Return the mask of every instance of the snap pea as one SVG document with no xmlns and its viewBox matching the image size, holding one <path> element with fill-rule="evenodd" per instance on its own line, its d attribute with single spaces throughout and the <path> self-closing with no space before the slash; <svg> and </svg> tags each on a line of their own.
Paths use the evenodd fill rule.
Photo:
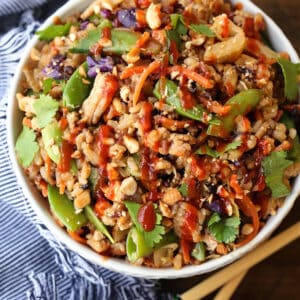
<svg viewBox="0 0 300 300">
<path fill-rule="evenodd" d="M 191 109 L 185 109 L 182 105 L 178 91 L 179 89 L 176 83 L 170 80 L 165 80 L 164 85 L 165 83 L 166 97 L 166 102 L 170 105 L 174 107 L 177 113 L 183 116 L 199 121 L 204 121 L 204 115 L 208 115 L 209 113 L 202 106 L 198 104 L 196 105 Z M 161 89 L 160 85 L 162 84 L 161 80 L 156 83 L 153 93 L 159 99 L 161 99 Z"/>
<path fill-rule="evenodd" d="M 44 146 L 45 144 L 45 149 L 48 155 L 51 159 L 53 161 L 57 164 L 59 163 L 60 159 L 60 147 L 62 140 L 62 131 L 58 123 L 59 122 L 54 121 L 46 126 L 42 131 L 42 139 Z"/>
<path fill-rule="evenodd" d="M 149 247 L 146 242 L 144 236 L 142 232 L 138 231 L 136 227 L 132 227 L 127 236 L 126 245 L 126 251 L 129 261 L 134 262 L 138 259 L 142 257 L 144 257 L 150 255 L 153 251 L 152 247 Z"/>
<path fill-rule="evenodd" d="M 206 251 L 205 246 L 203 242 L 198 242 L 200 243 L 197 243 L 192 251 L 191 255 L 195 258 L 200 261 L 204 261 L 205 259 L 205 255 L 206 257 L 205 253 Z"/>
<path fill-rule="evenodd" d="M 87 220 L 86 216 L 82 213 L 76 213 L 73 203 L 65 194 L 63 195 L 60 194 L 58 188 L 54 186 L 48 185 L 48 197 L 51 210 L 55 216 L 60 220 L 67 229 L 72 231 L 76 231 L 86 224 L 88 220 Z"/>
<path fill-rule="evenodd" d="M 96 228 L 98 230 L 102 233 L 109 239 L 111 243 L 113 243 L 115 242 L 111 235 L 104 224 L 101 222 L 95 214 L 92 208 L 89 205 L 85 207 L 84 210 L 85 215 L 87 218 Z"/>
<path fill-rule="evenodd" d="M 38 35 L 40 40 L 50 41 L 56 37 L 64 36 L 68 34 L 70 30 L 72 24 L 71 23 L 67 23 L 63 25 L 51 25 L 45 29 L 36 32 L 36 35 Z"/>
<path fill-rule="evenodd" d="M 88 69 L 87 62 L 85 62 L 75 71 L 67 82 L 63 92 L 63 105 L 68 108 L 73 109 L 80 106 L 87 97 L 88 97 L 93 85 L 91 79 L 82 77 L 80 73 L 80 69 L 81 67 L 85 70 L 86 74 Z"/>
<path fill-rule="evenodd" d="M 212 124 L 208 127 L 207 134 L 209 135 L 221 137 L 227 137 L 232 130 L 234 129 L 235 123 L 234 124 L 235 118 L 239 115 L 245 115 L 251 111 L 258 103 L 260 100 L 262 93 L 259 89 L 250 89 L 241 92 L 234 96 L 225 103 L 225 105 L 229 105 L 231 108 L 228 114 L 221 118 L 221 123 L 218 125 Z"/>
<path fill-rule="evenodd" d="M 103 50 L 105 52 L 109 52 L 115 54 L 122 54 L 131 50 L 135 45 L 141 34 L 127 29 L 121 28 L 111 29 L 111 37 L 112 45 L 109 47 L 104 47 Z M 86 37 L 78 41 L 78 42 L 70 51 L 74 53 L 88 53 L 91 47 L 97 43 L 101 39 L 102 29 L 98 27 L 98 28 L 89 31 Z"/>
</svg>

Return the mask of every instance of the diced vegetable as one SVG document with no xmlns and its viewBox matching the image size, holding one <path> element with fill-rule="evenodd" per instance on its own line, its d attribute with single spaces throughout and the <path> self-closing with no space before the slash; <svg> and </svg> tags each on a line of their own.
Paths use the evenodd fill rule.
<svg viewBox="0 0 300 300">
<path fill-rule="evenodd" d="M 54 78 L 48 78 L 44 80 L 43 83 L 43 92 L 44 94 L 48 94 L 52 87 L 52 84 L 54 80 L 52 79 Z"/>
<path fill-rule="evenodd" d="M 293 163 L 293 162 L 287 159 L 287 153 L 284 151 L 273 151 L 269 156 L 265 157 L 262 161 L 263 170 L 265 177 L 266 185 L 271 189 L 272 193 L 272 197 L 277 198 L 286 196 L 290 194 L 290 188 L 284 184 L 283 180 L 283 176 L 285 169 Z"/>
<path fill-rule="evenodd" d="M 58 123 L 56 121 L 47 125 L 42 131 L 42 139 L 45 146 L 45 149 L 50 158 L 56 163 L 58 164 L 60 160 L 61 155 L 60 154 L 60 147 L 62 140 L 62 131 Z"/>
<path fill-rule="evenodd" d="M 282 72 L 284 76 L 285 85 L 284 90 L 286 98 L 290 101 L 295 101 L 297 97 L 298 93 L 298 76 L 300 73 L 300 63 L 295 64 L 279 56 L 278 61 L 278 62 L 282 70 Z"/>
<path fill-rule="evenodd" d="M 245 115 L 255 108 L 261 98 L 262 93 L 261 90 L 255 89 L 251 89 L 240 92 L 227 101 L 225 104 L 231 106 L 231 109 L 227 115 L 221 118 L 221 125 L 213 125 L 213 124 L 208 127 L 207 134 L 220 137 L 227 137 L 234 128 L 235 124 L 235 118 L 240 115 Z"/>
<path fill-rule="evenodd" d="M 45 29 L 44 30 L 38 31 L 36 33 L 39 37 L 40 40 L 50 41 L 56 37 L 66 36 L 68 34 L 71 27 L 71 23 L 67 23 L 63 25 L 51 25 Z"/>
<path fill-rule="evenodd" d="M 92 80 L 87 77 L 83 77 L 80 71 L 82 69 L 87 73 L 88 69 L 86 61 L 73 73 L 71 77 L 67 82 L 67 83 L 63 92 L 63 105 L 68 108 L 73 109 L 80 106 L 83 102 L 89 95 L 90 92 L 92 88 Z"/>
<path fill-rule="evenodd" d="M 58 188 L 50 185 L 48 185 L 48 196 L 50 207 L 52 212 L 59 220 L 62 223 L 66 226 L 68 230 L 75 232 L 87 223 L 87 219 L 85 215 L 81 212 L 82 213 L 76 213 L 73 203 L 65 194 L 61 195 L 59 192 Z"/>
<path fill-rule="evenodd" d="M 196 105 L 191 109 L 184 109 L 181 102 L 179 95 L 179 89 L 176 83 L 170 80 L 166 80 L 164 81 L 165 87 L 165 91 L 166 101 L 167 103 L 175 108 L 178 114 L 196 120 L 201 121 L 205 121 L 204 116 L 209 114 L 200 104 Z M 155 96 L 159 99 L 161 99 L 163 95 L 161 95 L 161 87 L 162 81 L 158 81 L 155 86 L 154 92 L 153 92 Z"/>
<path fill-rule="evenodd" d="M 33 105 L 37 119 L 37 123 L 39 127 L 39 128 L 43 128 L 51 122 L 57 111 L 59 107 L 59 103 L 49 95 L 45 95 L 41 94 L 38 100 L 35 101 Z"/>
<path fill-rule="evenodd" d="M 16 152 L 19 160 L 23 167 L 29 167 L 32 162 L 34 158 L 36 153 L 39 151 L 39 147 L 37 142 L 36 141 L 36 136 L 33 130 L 26 126 L 24 126 L 16 142 L 15 149 Z"/>
<path fill-rule="evenodd" d="M 234 241 L 236 238 L 239 232 L 240 219 L 238 217 L 234 217 L 226 218 L 222 219 L 217 213 L 214 213 L 210 218 L 208 224 L 208 228 L 210 232 L 211 232 L 218 242 L 230 243 Z"/>
<path fill-rule="evenodd" d="M 91 207 L 89 205 L 85 207 L 84 210 L 85 215 L 90 222 L 95 226 L 95 228 L 105 235 L 110 241 L 112 243 L 114 243 L 114 240 L 104 224 L 98 218 Z"/>
<path fill-rule="evenodd" d="M 148 256 L 153 252 L 153 248 L 148 245 L 145 240 L 143 233 L 139 231 L 136 227 L 132 227 L 127 236 L 126 245 L 126 251 L 129 261 L 134 262 L 139 258 Z"/>
<path fill-rule="evenodd" d="M 200 261 L 204 261 L 206 256 L 206 251 L 205 244 L 202 242 L 198 242 L 200 243 L 197 243 L 192 251 L 191 255 L 195 258 Z"/>
<path fill-rule="evenodd" d="M 188 187 L 186 183 L 183 183 L 178 189 L 182 196 L 184 197 L 188 197 Z"/>
</svg>

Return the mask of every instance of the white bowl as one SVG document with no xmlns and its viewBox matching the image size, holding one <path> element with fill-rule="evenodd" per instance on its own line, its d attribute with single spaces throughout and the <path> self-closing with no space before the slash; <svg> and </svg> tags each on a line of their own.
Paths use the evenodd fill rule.
<svg viewBox="0 0 300 300">
<path fill-rule="evenodd" d="M 264 227 L 254 239 L 244 246 L 224 256 L 206 262 L 200 265 L 196 265 L 186 266 L 179 270 L 174 270 L 173 268 L 157 269 L 136 266 L 132 265 L 121 259 L 103 257 L 87 247 L 76 242 L 61 228 L 56 224 L 49 211 L 47 201 L 40 194 L 33 184 L 24 173 L 20 165 L 18 164 L 14 149 L 16 139 L 21 129 L 22 114 L 18 109 L 17 102 L 14 97 L 19 90 L 19 83 L 21 76 L 21 71 L 29 55 L 31 49 L 38 41 L 37 37 L 35 36 L 24 51 L 23 57 L 16 70 L 10 93 L 8 111 L 8 142 L 10 155 L 14 170 L 17 176 L 18 181 L 30 203 L 37 215 L 58 240 L 65 244 L 66 246 L 86 259 L 94 263 L 114 271 L 133 276 L 147 278 L 160 279 L 164 278 L 168 279 L 186 277 L 207 273 L 222 267 L 236 260 L 250 251 L 263 241 L 268 238 L 271 234 L 280 224 L 291 209 L 296 199 L 300 192 L 300 175 L 297 179 L 290 195 L 286 199 L 283 206 L 279 209 L 276 215 L 270 218 Z M 279 27 L 265 14 L 261 10 L 248 0 L 233 0 L 232 3 L 242 3 L 245 10 L 251 13 L 260 13 L 263 15 L 267 25 L 267 30 L 272 44 L 277 51 L 287 51 L 294 62 L 298 62 L 299 58 L 294 48 Z M 68 2 L 47 19 L 41 28 L 45 28 L 51 24 L 54 16 L 64 17 L 73 14 L 82 10 L 92 1 L 73 0 Z"/>
</svg>

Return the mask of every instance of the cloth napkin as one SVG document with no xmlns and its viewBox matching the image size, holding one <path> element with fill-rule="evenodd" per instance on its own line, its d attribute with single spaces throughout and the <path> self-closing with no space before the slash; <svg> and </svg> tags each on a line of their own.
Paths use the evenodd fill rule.
<svg viewBox="0 0 300 300">
<path fill-rule="evenodd" d="M 89 262 L 70 250 L 66 249 L 64 245 L 56 240 L 34 213 L 17 182 L 8 155 L 6 123 L 7 96 L 11 80 L 24 48 L 39 25 L 41 20 L 65 1 L 29 0 L 24 1 L 14 0 L 0 0 L 0 15 L 2 20 L 0 27 L 0 252 L 0 300 L 45 299 L 58 300 L 62 299 L 83 300 L 88 299 L 92 300 L 97 299 L 146 299 L 172 299 L 171 294 L 161 293 L 159 281 L 139 279 L 116 273 L 100 267 Z M 13 27 L 4 34 L 8 27 Z"/>
</svg>

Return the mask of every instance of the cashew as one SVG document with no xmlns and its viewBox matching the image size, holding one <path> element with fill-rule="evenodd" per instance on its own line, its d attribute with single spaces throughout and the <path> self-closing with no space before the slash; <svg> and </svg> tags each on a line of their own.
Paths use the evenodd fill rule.
<svg viewBox="0 0 300 300">
<path fill-rule="evenodd" d="M 124 141 L 124 143 L 129 152 L 129 153 L 134 154 L 132 153 L 137 153 L 139 150 L 139 142 L 135 139 L 127 135 L 125 135 L 123 139 Z"/>
<path fill-rule="evenodd" d="M 147 10 L 146 15 L 146 20 L 148 24 L 151 29 L 158 29 L 161 25 L 162 21 L 161 23 L 160 12 L 161 4 L 155 4 L 151 3 L 151 4 Z"/>
<path fill-rule="evenodd" d="M 229 24 L 229 29 L 230 37 L 224 40 L 221 35 L 224 21 L 224 18 L 228 18 L 224 13 L 214 19 L 214 22 L 212 26 L 212 29 L 216 34 L 219 39 L 224 41 L 212 45 L 207 48 L 204 54 L 204 61 L 212 61 L 218 63 L 230 62 L 234 62 L 242 53 L 245 47 L 246 43 L 246 39 L 244 31 L 239 27 L 232 22 L 233 21 L 228 20 Z"/>
<path fill-rule="evenodd" d="M 126 195 L 132 196 L 133 195 L 134 195 L 137 189 L 137 183 L 133 177 L 128 177 L 123 180 L 120 187 L 120 191 Z"/>
</svg>

